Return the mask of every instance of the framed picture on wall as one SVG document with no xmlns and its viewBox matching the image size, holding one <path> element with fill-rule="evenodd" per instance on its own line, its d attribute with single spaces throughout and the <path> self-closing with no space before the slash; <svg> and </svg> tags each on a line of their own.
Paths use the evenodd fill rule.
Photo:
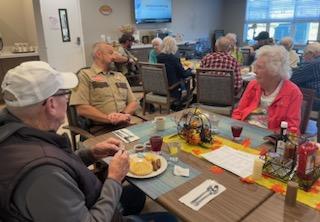
<svg viewBox="0 0 320 222">
<path fill-rule="evenodd" d="M 60 22 L 61 31 L 62 37 L 62 41 L 65 42 L 70 42 L 71 40 L 70 32 L 69 27 L 67 11 L 67 9 L 58 9 Z"/>
</svg>

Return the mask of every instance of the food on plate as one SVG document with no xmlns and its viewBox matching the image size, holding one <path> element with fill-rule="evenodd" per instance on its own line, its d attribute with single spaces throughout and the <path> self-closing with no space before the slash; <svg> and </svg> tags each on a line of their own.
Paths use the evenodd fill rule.
<svg viewBox="0 0 320 222">
<path fill-rule="evenodd" d="M 161 168 L 161 163 L 160 159 L 154 159 L 156 160 L 152 160 L 152 162 L 151 162 L 153 167 L 153 171 L 156 171 Z"/>
<path fill-rule="evenodd" d="M 156 171 L 161 168 L 161 160 L 155 154 L 148 152 L 141 156 L 138 156 L 130 157 L 130 166 L 129 170 L 132 174 L 140 176 L 144 176 L 149 174 L 153 172 L 154 171 Z"/>
<path fill-rule="evenodd" d="M 133 174 L 140 176 L 142 176 L 150 174 L 152 171 L 153 173 L 153 166 L 150 161 L 148 161 L 144 158 L 131 158 L 130 161 L 130 166 L 129 171 Z"/>
</svg>

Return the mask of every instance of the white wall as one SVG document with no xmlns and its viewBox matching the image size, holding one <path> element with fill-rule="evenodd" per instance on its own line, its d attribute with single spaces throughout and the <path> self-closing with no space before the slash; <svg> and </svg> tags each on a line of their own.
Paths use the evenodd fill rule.
<svg viewBox="0 0 320 222">
<path fill-rule="evenodd" d="M 111 37 L 112 40 L 117 40 L 121 34 L 118 29 L 120 25 L 129 24 L 134 24 L 133 13 L 133 4 L 132 0 L 80 0 L 85 48 L 87 65 L 91 64 L 91 58 L 90 53 L 93 43 L 100 40 L 100 35 L 103 34 Z M 200 37 L 207 37 L 216 29 L 221 28 L 221 19 L 223 0 L 173 0 L 173 14 L 172 23 L 158 24 L 142 24 L 137 26 L 138 30 L 155 29 L 167 28 L 174 33 L 184 33 L 184 40 L 193 40 Z M 101 15 L 98 10 L 100 6 L 105 4 L 110 5 L 114 11 L 108 16 Z"/>
<path fill-rule="evenodd" d="M 0 15 L 0 32 L 3 38 L 5 46 L 9 46 L 16 42 L 28 42 L 32 45 L 37 45 L 37 40 L 35 22 L 34 18 L 32 0 L 1 0 Z"/>
<path fill-rule="evenodd" d="M 240 44 L 243 44 L 243 40 L 244 24 L 245 20 L 246 4 L 246 0 L 224 0 L 223 3 L 223 17 L 222 26 L 225 32 L 225 34 L 229 32 L 231 32 L 237 34 L 238 40 Z"/>
</svg>

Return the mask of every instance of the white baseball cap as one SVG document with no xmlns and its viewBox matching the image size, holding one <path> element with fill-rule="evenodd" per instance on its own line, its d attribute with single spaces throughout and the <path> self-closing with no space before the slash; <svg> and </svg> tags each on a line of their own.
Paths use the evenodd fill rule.
<svg viewBox="0 0 320 222">
<path fill-rule="evenodd" d="M 17 107 L 22 107 L 38 103 L 46 99 L 55 94 L 58 90 L 63 89 L 72 89 L 78 85 L 78 80 L 77 76 L 73 73 L 69 72 L 59 72 L 53 69 L 48 63 L 40 61 L 31 61 L 29 62 L 25 62 L 14 68 L 9 70 L 6 74 L 1 85 L 2 93 L 6 92 L 9 96 L 4 96 L 5 103 L 10 106 Z"/>
</svg>

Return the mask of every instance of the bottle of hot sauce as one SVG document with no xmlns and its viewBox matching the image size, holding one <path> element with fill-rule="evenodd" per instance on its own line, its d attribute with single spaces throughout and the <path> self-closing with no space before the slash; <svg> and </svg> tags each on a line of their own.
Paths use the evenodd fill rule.
<svg viewBox="0 0 320 222">
<path fill-rule="evenodd" d="M 312 180 L 314 167 L 315 167 L 315 157 L 317 148 L 316 147 L 313 143 L 309 142 L 307 142 L 302 144 L 301 144 L 298 149 L 298 162 L 297 175 L 300 179 L 307 180 Z"/>
<path fill-rule="evenodd" d="M 279 156 L 283 157 L 284 155 L 285 150 L 285 146 L 287 139 L 287 133 L 288 123 L 285 121 L 281 121 L 281 126 L 280 124 L 281 129 L 280 134 L 280 138 L 277 140 L 276 145 L 275 151 Z"/>
<path fill-rule="evenodd" d="M 287 159 L 291 159 L 295 160 L 296 158 L 296 149 L 298 145 L 298 129 L 296 127 L 292 127 L 289 129 L 288 138 L 285 145 L 285 149 L 284 158 Z"/>
</svg>

